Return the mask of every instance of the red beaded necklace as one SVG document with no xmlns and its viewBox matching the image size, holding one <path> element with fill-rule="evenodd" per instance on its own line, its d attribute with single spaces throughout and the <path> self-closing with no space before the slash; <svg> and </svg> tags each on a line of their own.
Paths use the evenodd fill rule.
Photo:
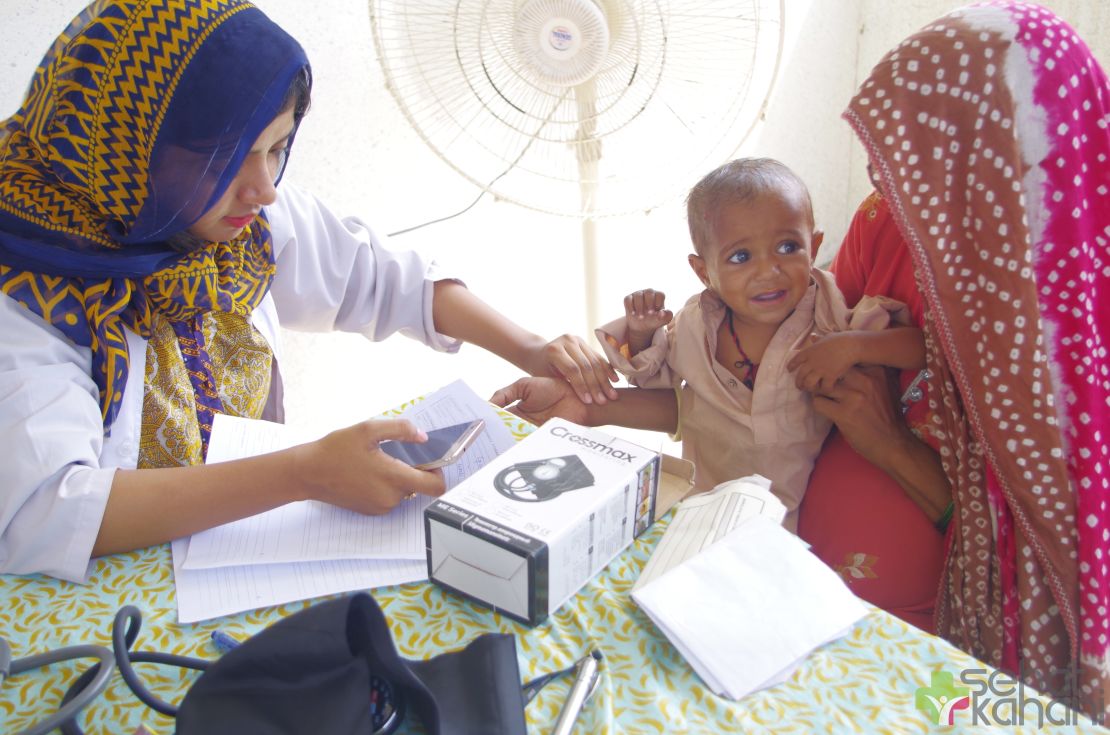
<svg viewBox="0 0 1110 735">
<path fill-rule="evenodd" d="M 747 355 L 741 346 L 733 324 L 733 312 L 730 307 L 726 307 L 729 332 L 733 342 L 741 358 L 733 364 L 739 370 L 746 370 L 744 377 L 741 378 L 741 382 L 751 390 L 754 390 L 754 384 L 759 365 L 753 362 Z"/>
</svg>

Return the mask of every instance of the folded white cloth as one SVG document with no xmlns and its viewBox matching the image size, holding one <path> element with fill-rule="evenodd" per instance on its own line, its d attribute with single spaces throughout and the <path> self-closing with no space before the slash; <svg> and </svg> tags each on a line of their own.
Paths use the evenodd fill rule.
<svg viewBox="0 0 1110 735">
<path fill-rule="evenodd" d="M 843 635 L 869 611 L 833 571 L 810 552 L 802 541 L 769 518 L 758 516 L 744 521 L 727 536 L 631 594 L 713 692 L 734 700 L 787 679 L 814 649 Z"/>
</svg>

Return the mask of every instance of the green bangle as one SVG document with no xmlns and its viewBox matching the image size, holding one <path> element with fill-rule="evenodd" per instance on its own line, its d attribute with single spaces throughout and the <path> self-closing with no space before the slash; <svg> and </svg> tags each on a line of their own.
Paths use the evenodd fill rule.
<svg viewBox="0 0 1110 735">
<path fill-rule="evenodd" d="M 934 524 L 935 528 L 942 533 L 945 532 L 954 514 L 954 502 L 950 502 L 938 520 Z"/>
</svg>

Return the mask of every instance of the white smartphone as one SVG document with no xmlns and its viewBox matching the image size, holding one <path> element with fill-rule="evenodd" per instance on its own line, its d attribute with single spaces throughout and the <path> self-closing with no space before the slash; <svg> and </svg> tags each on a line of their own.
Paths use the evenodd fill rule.
<svg viewBox="0 0 1110 735">
<path fill-rule="evenodd" d="M 445 466 L 458 460 L 464 452 L 484 429 L 484 420 L 476 420 L 426 432 L 429 439 L 423 443 L 394 441 L 392 440 L 381 442 L 378 447 L 384 452 L 417 469 L 429 470 Z"/>
</svg>

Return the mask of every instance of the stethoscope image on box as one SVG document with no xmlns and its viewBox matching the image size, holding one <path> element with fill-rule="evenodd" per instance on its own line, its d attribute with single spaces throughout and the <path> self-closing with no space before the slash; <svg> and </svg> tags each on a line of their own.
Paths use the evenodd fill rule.
<svg viewBox="0 0 1110 735">
<path fill-rule="evenodd" d="M 508 498 L 521 502 L 542 502 L 554 499 L 563 493 L 592 486 L 595 481 L 592 474 L 579 457 L 572 455 L 518 463 L 505 468 L 498 473 L 494 479 L 494 484 L 499 493 Z"/>
<path fill-rule="evenodd" d="M 44 735 L 58 728 L 65 735 L 84 735 L 75 718 L 108 687 L 113 673 L 118 669 L 125 683 L 140 701 L 161 714 L 175 718 L 178 708 L 157 697 L 144 685 L 132 667 L 131 663 L 151 663 L 204 671 L 215 661 L 159 652 L 130 650 L 141 628 L 141 614 L 134 606 L 125 606 L 118 611 L 113 623 L 113 648 L 92 644 L 71 646 L 18 659 L 12 659 L 10 645 L 0 636 L 0 685 L 7 678 L 35 669 L 70 660 L 82 658 L 96 658 L 98 662 L 82 673 L 67 689 L 57 712 L 33 726 L 13 735 Z M 404 716 L 404 700 L 388 680 L 370 675 L 371 730 L 369 735 L 388 735 L 398 727 Z"/>
</svg>

